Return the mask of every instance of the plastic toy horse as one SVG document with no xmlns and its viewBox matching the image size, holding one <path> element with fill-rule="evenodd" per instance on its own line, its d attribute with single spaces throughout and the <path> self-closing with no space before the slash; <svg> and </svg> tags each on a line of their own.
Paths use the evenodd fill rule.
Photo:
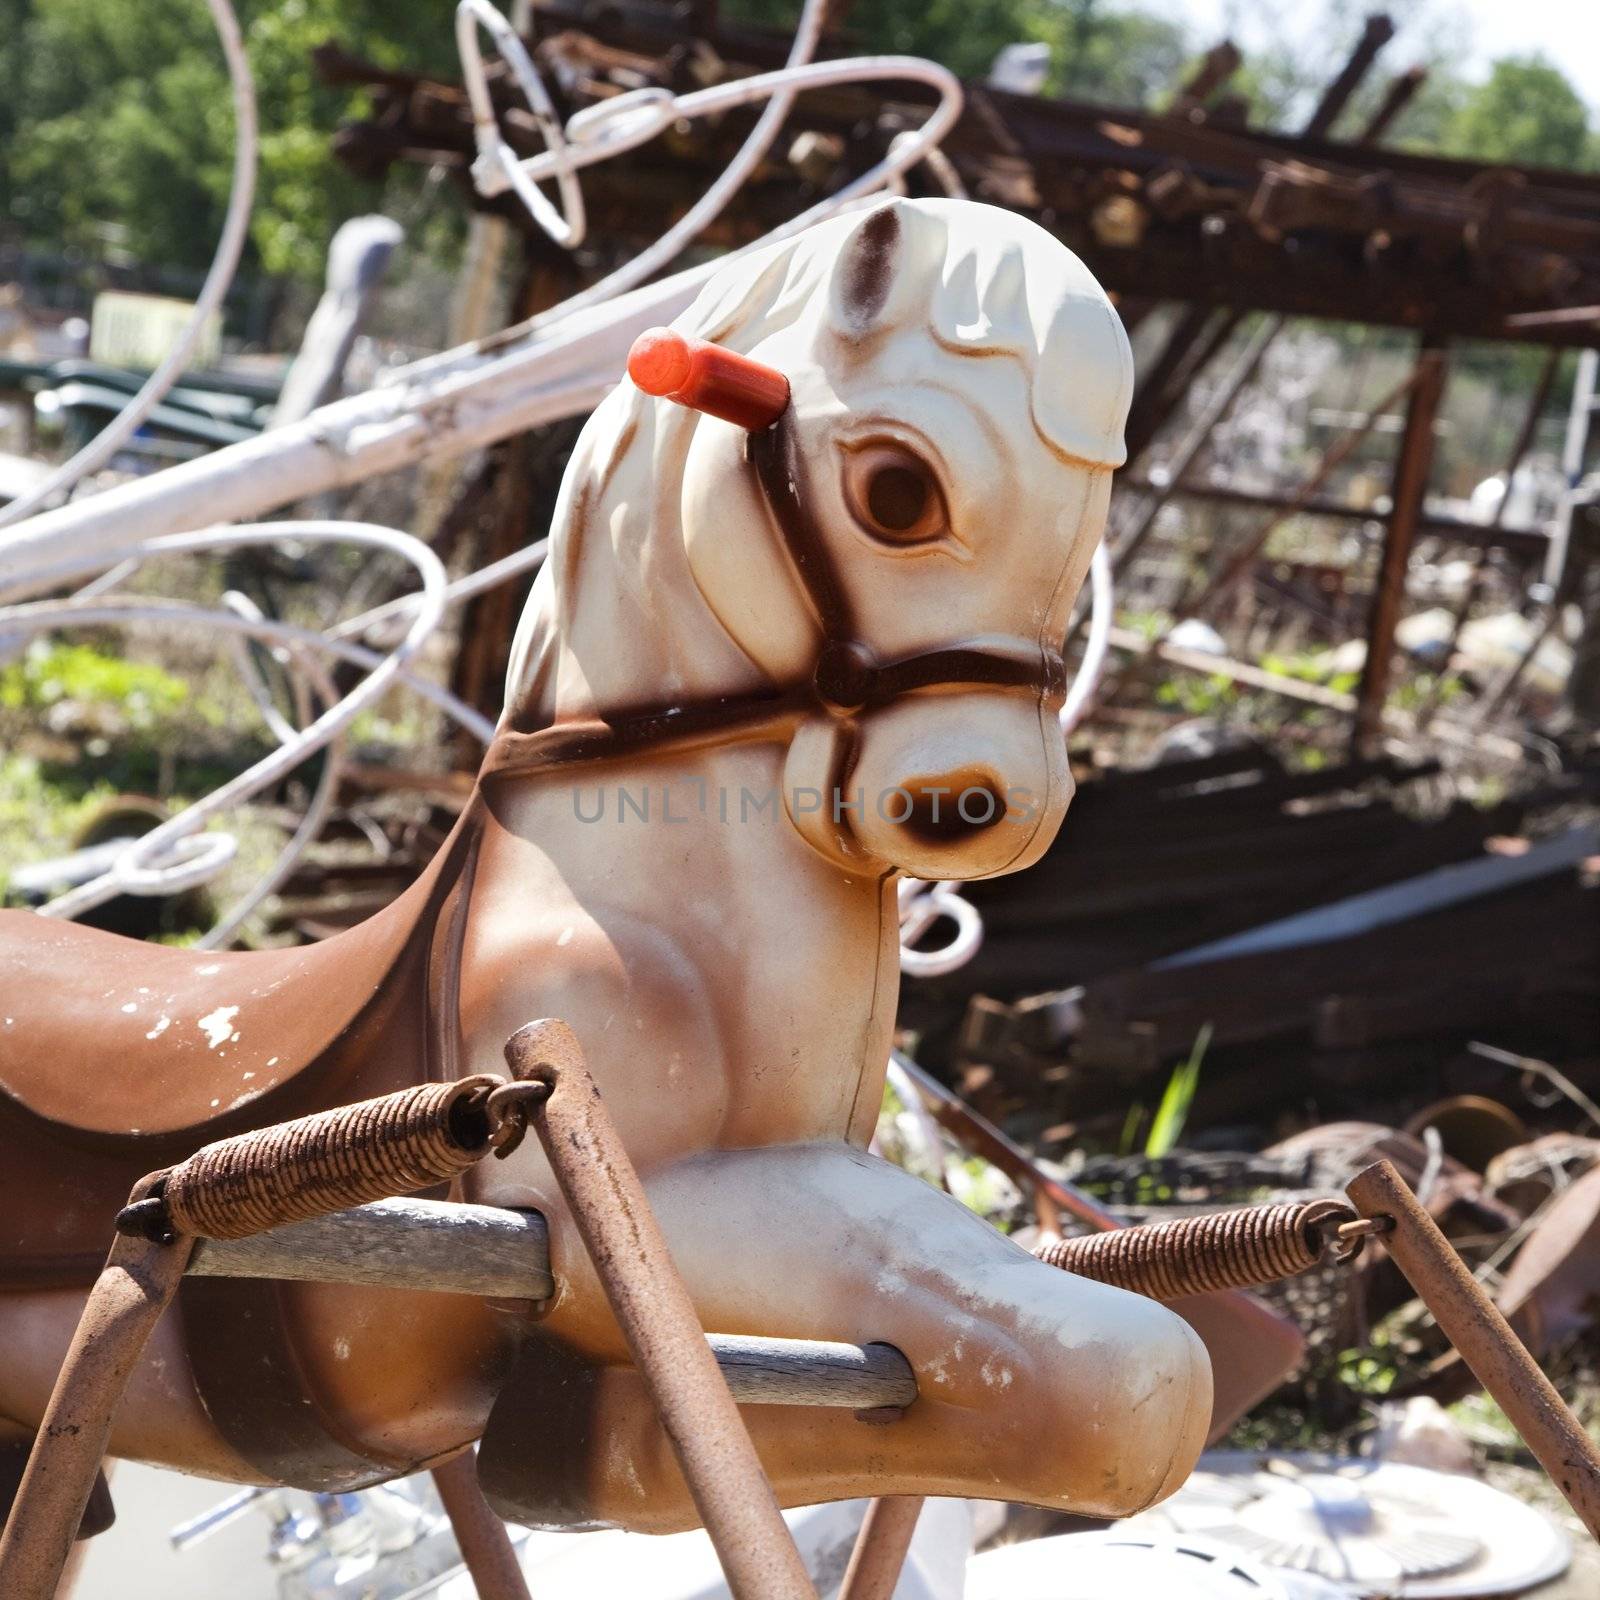
<svg viewBox="0 0 1600 1600">
<path fill-rule="evenodd" d="M 624 382 L 591 418 L 569 471 L 547 564 L 518 632 L 505 715 L 470 807 L 424 877 L 389 909 L 350 932 L 306 949 L 200 956 L 11 913 L 0 918 L 0 1423 L 24 1440 L 38 1418 L 116 1210 L 136 1178 L 226 1134 L 423 1081 L 499 1069 L 505 1039 L 533 1016 L 558 1015 L 576 1029 L 707 1329 L 890 1343 L 912 1362 L 920 1397 L 898 1420 L 774 1405 L 744 1412 L 778 1496 L 786 1505 L 863 1494 L 973 1494 L 1117 1516 L 1151 1503 L 1187 1475 L 1210 1419 L 1210 1368 L 1197 1336 L 1163 1306 L 1041 1265 L 946 1196 L 867 1154 L 897 1007 L 896 877 L 975 878 L 1024 868 L 1052 841 L 1072 788 L 1056 715 L 1065 686 L 1058 646 L 1104 516 L 1130 388 L 1131 358 L 1115 312 L 1078 260 L 1029 221 L 967 202 L 896 201 L 833 221 L 723 272 L 681 321 L 680 331 L 750 357 L 768 393 L 667 371 L 678 405 Z M 542 1307 L 357 1287 L 190 1278 L 150 1347 L 116 1421 L 112 1452 L 223 1479 L 344 1488 L 414 1470 L 485 1436 L 480 1470 L 499 1509 L 531 1522 L 673 1530 L 697 1518 L 541 1152 L 532 1143 L 472 1174 L 465 1198 L 544 1212 L 559 1289 Z M 673 368 L 685 351 L 668 340 L 645 366 Z"/>
</svg>

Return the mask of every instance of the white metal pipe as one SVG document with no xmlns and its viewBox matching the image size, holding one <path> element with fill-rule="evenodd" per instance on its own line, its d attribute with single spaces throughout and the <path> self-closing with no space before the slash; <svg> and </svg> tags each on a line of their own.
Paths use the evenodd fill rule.
<svg viewBox="0 0 1600 1600">
<path fill-rule="evenodd" d="M 475 351 L 460 366 L 413 381 L 402 381 L 319 408 L 300 422 L 30 518 L 0 539 L 0 600 L 21 600 L 113 564 L 150 537 L 253 516 L 310 496 L 338 490 L 428 458 L 462 454 L 546 422 L 591 409 L 624 371 L 627 351 L 636 335 L 685 309 L 714 266 L 709 264 L 634 293 L 597 313 L 581 314 L 554 333 L 510 348 Z"/>
<path fill-rule="evenodd" d="M 1060 722 L 1064 735 L 1074 730 L 1089 710 L 1094 692 L 1104 672 L 1108 656 L 1115 601 L 1112 565 L 1106 544 L 1103 538 L 1094 551 L 1089 570 L 1091 611 L 1088 635 L 1080 665 L 1060 713 Z"/>
<path fill-rule="evenodd" d="M 734 157 L 690 210 L 645 250 L 594 284 L 567 299 L 559 309 L 567 313 L 588 305 L 600 303 L 639 285 L 663 269 L 720 214 L 767 153 L 790 112 L 797 89 L 782 86 L 773 93 L 756 124 Z M 826 13 L 827 0 L 805 0 L 786 68 L 789 72 L 811 61 Z"/>
<path fill-rule="evenodd" d="M 582 242 L 586 232 L 584 202 L 574 163 L 567 161 L 567 133 L 514 27 L 486 0 L 459 0 L 455 20 L 456 41 L 473 118 L 478 155 L 472 176 L 485 194 L 492 194 L 512 186 L 538 225 L 558 244 L 571 250 Z M 525 97 L 550 153 L 560 163 L 554 175 L 562 202 L 557 212 L 522 169 L 499 134 L 478 39 L 479 26 L 490 32 Z"/>
<path fill-rule="evenodd" d="M 275 543 L 285 539 L 358 545 L 399 555 L 417 569 L 425 598 L 404 638 L 347 696 L 325 710 L 289 744 L 280 747 L 141 838 L 132 841 L 109 872 L 40 907 L 40 914 L 71 917 L 119 893 L 164 894 L 195 883 L 202 859 L 213 873 L 228 858 L 217 859 L 221 841 L 204 842 L 193 839 L 207 819 L 288 776 L 310 754 L 323 746 L 386 693 L 437 624 L 443 614 L 447 578 L 436 554 L 419 540 L 393 530 L 349 522 L 305 521 L 271 525 L 217 529 L 145 541 L 138 553 L 148 556 Z M 4 627 L 8 612 L 0 609 L 0 628 Z M 68 576 L 74 575 L 71 563 L 64 564 Z"/>
</svg>

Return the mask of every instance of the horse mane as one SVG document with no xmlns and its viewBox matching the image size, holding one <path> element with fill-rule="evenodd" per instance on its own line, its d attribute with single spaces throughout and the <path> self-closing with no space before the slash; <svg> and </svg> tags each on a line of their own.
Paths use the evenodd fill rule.
<svg viewBox="0 0 1600 1600">
<path fill-rule="evenodd" d="M 745 353 L 814 319 L 817 359 L 834 353 L 864 357 L 880 340 L 918 329 L 943 350 L 966 358 L 1018 360 L 1029 376 L 1030 418 L 1041 439 L 1062 459 L 1095 470 L 1111 470 L 1125 459 L 1122 432 L 1134 382 L 1131 352 L 1117 312 L 1079 258 L 1041 227 L 1014 213 L 965 201 L 899 198 L 851 211 L 731 262 L 711 278 L 673 327 Z M 519 624 L 508 671 L 507 711 L 553 705 L 558 640 L 569 635 L 587 545 L 603 528 L 612 540 L 610 568 L 622 613 L 649 627 L 652 565 L 682 561 L 681 546 L 665 552 L 651 534 L 671 512 L 697 415 L 657 402 L 625 381 L 612 391 L 587 421 L 574 450 L 552 521 L 550 553 Z M 611 487 L 625 459 L 634 451 L 646 451 L 653 470 L 647 507 L 629 506 L 627 516 L 610 516 Z"/>
</svg>

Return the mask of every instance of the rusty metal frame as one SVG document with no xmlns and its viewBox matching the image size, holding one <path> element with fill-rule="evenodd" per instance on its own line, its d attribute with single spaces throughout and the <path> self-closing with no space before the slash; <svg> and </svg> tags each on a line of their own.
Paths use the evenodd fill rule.
<svg viewBox="0 0 1600 1600">
<path fill-rule="evenodd" d="M 431 1475 L 452 1528 L 464 1564 L 480 1600 L 532 1600 L 514 1545 L 504 1523 L 488 1505 L 478 1481 L 474 1452 L 470 1449 L 431 1469 Z"/>
<path fill-rule="evenodd" d="M 1452 613 L 1451 627 L 1439 672 L 1429 692 L 1415 715 L 1418 734 L 1425 733 L 1442 700 L 1444 683 L 1458 647 L 1463 630 L 1479 598 L 1492 553 L 1502 535 L 1514 478 L 1529 453 L 1562 357 L 1559 349 L 1547 350 L 1536 384 L 1504 466 L 1505 490 L 1488 524 L 1483 528 L 1483 542 L 1467 584 Z"/>
<path fill-rule="evenodd" d="M 1144 644 L 1143 650 L 1109 679 L 1099 694 L 1108 700 L 1139 662 L 1154 656 L 1176 627 L 1186 619 L 1204 614 L 1218 599 L 1228 594 L 1249 574 L 1273 533 L 1291 516 L 1311 504 L 1335 472 L 1371 432 L 1377 423 L 1403 396 L 1411 395 L 1424 380 L 1426 367 L 1420 362 L 1325 452 L 1313 472 L 1248 534 L 1234 549 L 1221 571 L 1205 583 L 1194 597 L 1179 603 L 1157 635 Z"/>
<path fill-rule="evenodd" d="M 1446 357 L 1443 345 L 1424 341 L 1414 370 L 1391 496 L 1391 505 L 1366 633 L 1366 655 L 1357 694 L 1357 704 L 1351 736 L 1352 760 L 1367 754 L 1380 731 L 1410 560 L 1421 517 L 1434 451 L 1435 422 L 1446 378 Z"/>
<path fill-rule="evenodd" d="M 925 1501 L 922 1496 L 888 1496 L 870 1501 L 836 1600 L 892 1600 Z"/>
<path fill-rule="evenodd" d="M 516 1080 L 542 1091 L 530 1114 L 534 1126 L 633 1358 L 647 1385 L 735 1600 L 817 1600 L 816 1593 L 732 1395 L 706 1343 L 692 1300 L 570 1028 L 555 1019 L 531 1023 L 512 1036 L 504 1054 Z"/>
<path fill-rule="evenodd" d="M 58 1376 L 0 1540 L 0 1593 L 7 1600 L 53 1600 L 108 1445 L 114 1414 L 145 1344 L 179 1287 L 194 1243 L 189 1237 L 163 1242 L 119 1235 L 89 1296 Z"/>
<path fill-rule="evenodd" d="M 1591 1535 L 1600 1540 L 1600 1451 L 1437 1225 L 1389 1161 L 1381 1160 L 1356 1175 L 1345 1191 L 1356 1208 L 1366 1218 L 1385 1219 L 1390 1225 L 1383 1236 L 1388 1252 L 1462 1358 L 1499 1405 Z"/>
<path fill-rule="evenodd" d="M 1084 257 L 1134 321 L 1158 300 L 1384 324 L 1461 336 L 1580 345 L 1590 325 L 1547 322 L 1564 304 L 1593 302 L 1600 282 L 1600 227 L 1592 221 L 1597 179 L 1535 168 L 1516 168 L 1515 189 L 1479 184 L 1481 164 L 1375 147 L 1420 80 L 1402 72 L 1356 139 L 1328 137 L 1382 43 L 1381 32 L 1368 31 L 1329 83 L 1309 124 L 1293 135 L 1246 129 L 1226 104 L 1208 107 L 1183 90 L 1173 106 L 1156 111 L 1011 95 L 982 84 L 967 85 L 968 110 L 943 147 L 971 192 L 1042 218 Z M 372 66 L 330 45 L 317 56 L 326 81 L 369 86 L 378 102 L 373 114 L 340 130 L 338 152 L 355 169 L 371 176 L 396 161 L 425 160 L 465 176 L 472 154 L 471 126 L 459 85 Z M 608 74 L 625 72 L 645 82 L 669 82 L 686 37 L 682 20 L 665 3 L 600 13 L 573 0 L 541 0 L 538 57 L 586 93 L 604 92 Z M 591 187 L 594 227 L 629 238 L 644 234 L 702 186 L 731 133 L 652 153 Z M 688 36 L 722 61 L 755 70 L 778 66 L 788 53 L 788 33 L 698 15 Z M 798 178 L 774 169 L 738 213 L 718 219 L 706 242 L 725 246 L 745 241 L 792 211 Z M 807 104 L 804 125 L 848 139 L 887 110 L 864 92 L 819 95 Z M 1138 243 L 1103 240 L 1094 231 L 1098 208 L 1108 197 L 1131 200 L 1143 227 Z M 1195 86 L 1207 96 L 1221 88 L 1223 60 Z M 518 150 L 532 150 L 532 135 L 507 129 Z M 1301 230 L 1293 257 L 1283 236 Z"/>
<path fill-rule="evenodd" d="M 515 1080 L 492 1093 L 499 1115 L 532 1121 L 633 1357 L 649 1390 L 736 1600 L 818 1600 L 814 1589 L 643 1189 L 588 1071 L 575 1036 L 564 1023 L 546 1019 L 521 1029 L 505 1046 Z M 178 1288 L 196 1243 L 193 1236 L 119 1234 L 88 1300 L 50 1400 L 0 1543 L 0 1592 L 9 1600 L 53 1600 L 109 1440 L 114 1415 L 140 1353 Z M 1600 1447 L 1592 1440 L 1392 1165 L 1382 1160 L 1357 1175 L 1346 1192 L 1362 1219 L 1337 1229 L 1347 1255 L 1374 1231 L 1467 1364 L 1501 1406 L 1591 1534 L 1600 1539 Z M 468 1569 L 485 1600 L 528 1600 L 528 1590 L 509 1537 L 482 1497 L 469 1451 L 433 1469 Z M 891 1600 L 923 1503 L 920 1496 L 895 1496 L 870 1502 L 845 1577 L 839 1600 Z M 1227 1233 L 1227 1253 L 1277 1277 L 1286 1262 Z M 1075 1191 L 1052 1186 L 1050 1196 L 1093 1225 L 1102 1219 Z M 1319 1241 L 1347 1211 L 1330 1201 L 1318 1215 Z M 1161 1231 L 1147 1228 L 1120 1236 L 1139 1243 Z M 1228 1225 L 1226 1215 L 1181 1226 Z"/>
</svg>

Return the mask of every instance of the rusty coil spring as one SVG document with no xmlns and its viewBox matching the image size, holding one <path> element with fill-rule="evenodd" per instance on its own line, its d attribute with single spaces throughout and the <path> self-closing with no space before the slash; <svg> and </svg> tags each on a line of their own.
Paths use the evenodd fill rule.
<svg viewBox="0 0 1600 1600">
<path fill-rule="evenodd" d="M 280 1225 L 450 1182 L 493 1149 L 506 1154 L 522 1137 L 529 1086 L 507 1084 L 495 1075 L 480 1075 L 446 1083 L 431 1083 L 246 1133 L 208 1145 L 165 1174 L 157 1192 L 167 1228 L 215 1240 L 242 1238 Z"/>
<path fill-rule="evenodd" d="M 1354 1252 L 1341 1249 L 1338 1227 L 1356 1220 L 1354 1209 L 1339 1200 L 1282 1203 L 1146 1224 L 1087 1236 L 1061 1239 L 1039 1247 L 1035 1255 L 1049 1265 L 1163 1301 L 1219 1290 L 1254 1287 L 1300 1274 L 1321 1263 L 1333 1250 L 1340 1260 Z"/>
</svg>

